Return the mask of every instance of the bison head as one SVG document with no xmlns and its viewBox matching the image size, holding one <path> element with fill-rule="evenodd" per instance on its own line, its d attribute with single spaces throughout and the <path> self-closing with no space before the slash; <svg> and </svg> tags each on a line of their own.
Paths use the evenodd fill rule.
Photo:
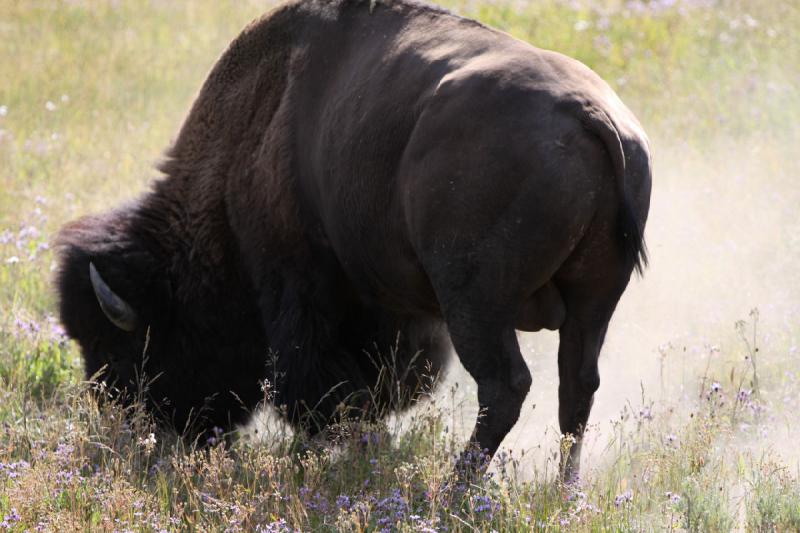
<svg viewBox="0 0 800 533">
<path fill-rule="evenodd" d="M 154 308 L 169 301 L 169 281 L 154 277 L 156 262 L 152 256 L 132 242 L 128 233 L 124 216 L 85 217 L 65 227 L 59 235 L 60 262 L 57 283 L 60 299 L 60 316 L 68 334 L 79 342 L 82 350 L 87 378 L 99 373 L 104 379 L 122 388 L 127 388 L 135 384 L 136 374 L 141 368 L 148 328 L 168 313 L 154 313 Z"/>
<path fill-rule="evenodd" d="M 259 382 L 265 378 L 267 349 L 259 322 L 260 318 L 254 302 L 242 298 L 241 279 L 223 269 L 214 272 L 214 284 L 203 284 L 204 277 L 183 261 L 180 247 L 161 232 L 154 239 L 144 226 L 139 209 L 130 207 L 104 216 L 83 218 L 66 226 L 59 235 L 60 265 L 56 282 L 61 320 L 68 334 L 79 343 L 83 355 L 86 377 L 102 380 L 124 400 L 139 397 L 180 431 L 194 432 L 216 426 L 225 428 L 244 420 L 261 397 Z"/>
</svg>

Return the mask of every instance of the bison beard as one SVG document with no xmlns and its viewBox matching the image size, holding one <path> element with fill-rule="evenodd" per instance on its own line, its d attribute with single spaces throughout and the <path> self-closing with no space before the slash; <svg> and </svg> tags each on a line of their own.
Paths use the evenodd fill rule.
<svg viewBox="0 0 800 533">
<path fill-rule="evenodd" d="M 244 422 L 262 397 L 261 382 L 270 380 L 275 405 L 284 405 L 288 420 L 315 433 L 335 419 L 340 405 L 374 417 L 407 406 L 419 391 L 422 374 L 438 374 L 449 352 L 448 335 L 461 362 L 477 383 L 481 416 L 471 440 L 492 455 L 516 420 L 532 379 L 518 347 L 515 330 L 559 329 L 560 429 L 578 439 L 567 458 L 568 474 L 577 471 L 581 438 L 599 382 L 597 361 L 611 315 L 632 274 L 646 263 L 643 233 L 649 205 L 651 178 L 647 139 L 635 118 L 602 80 L 579 62 L 539 49 L 471 21 L 414 1 L 303 0 L 282 6 L 250 26 L 231 44 L 210 73 L 151 191 L 129 206 L 68 224 L 60 233 L 59 310 L 68 334 L 80 343 L 87 373 L 130 389 L 146 376 L 149 405 L 166 420 L 191 433 Z"/>
</svg>

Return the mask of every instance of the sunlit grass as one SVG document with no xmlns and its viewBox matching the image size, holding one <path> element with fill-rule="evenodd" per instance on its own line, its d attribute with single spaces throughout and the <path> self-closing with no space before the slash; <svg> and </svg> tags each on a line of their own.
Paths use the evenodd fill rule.
<svg viewBox="0 0 800 533">
<path fill-rule="evenodd" d="M 520 450 L 495 460 L 490 476 L 470 486 L 457 486 L 450 477 L 453 458 L 466 436 L 455 430 L 448 390 L 434 398 L 401 426 L 393 419 L 381 426 L 342 428 L 342 445 L 327 448 L 273 427 L 255 443 L 245 440 L 197 451 L 173 435 L 158 432 L 141 411 L 93 401 L 82 381 L 79 354 L 57 326 L 51 285 L 53 234 L 63 223 L 83 213 L 105 209 L 141 192 L 156 175 L 153 166 L 170 142 L 213 61 L 240 29 L 273 4 L 253 1 L 0 1 L 0 426 L 0 529 L 55 531 L 137 531 L 450 530 L 605 530 L 790 531 L 800 529 L 800 473 L 771 447 L 770 433 L 790 434 L 799 405 L 800 377 L 795 369 L 798 313 L 791 303 L 799 297 L 796 270 L 800 240 L 796 215 L 800 94 L 799 7 L 792 2 L 691 0 L 636 2 L 574 0 L 534 2 L 447 0 L 444 5 L 537 44 L 579 58 L 603 75 L 634 110 L 653 137 L 659 192 L 677 200 L 670 213 L 713 212 L 702 228 L 674 223 L 672 239 L 650 239 L 656 259 L 661 247 L 705 238 L 708 255 L 669 262 L 671 291 L 689 290 L 693 269 L 722 257 L 731 264 L 713 270 L 721 288 L 701 304 L 712 314 L 732 294 L 751 305 L 766 305 L 767 327 L 755 331 L 758 315 L 747 316 L 740 327 L 711 320 L 691 325 L 693 335 L 704 334 L 709 347 L 653 343 L 665 369 L 661 390 L 646 390 L 609 423 L 600 457 L 577 486 L 563 487 L 557 481 L 558 457 L 545 458 L 534 468 Z M 784 286 L 783 301 L 749 302 L 751 283 L 738 263 L 759 265 L 751 274 Z M 658 322 L 678 321 L 682 312 L 652 294 L 650 301 L 664 307 Z M 776 233 L 749 233 L 745 221 L 755 217 Z M 708 195 L 683 195 L 708 188 Z M 665 220 L 655 211 L 650 224 Z"/>
<path fill-rule="evenodd" d="M 745 449 L 740 444 L 768 427 L 766 405 L 754 396 L 752 369 L 744 362 L 736 368 L 742 375 L 718 383 L 710 374 L 690 416 L 677 413 L 672 403 L 623 410 L 615 424 L 610 454 L 614 462 L 573 486 L 560 486 L 554 469 L 527 476 L 513 452 L 499 455 L 491 472 L 471 485 L 452 479 L 453 458 L 463 442 L 448 432 L 446 409 L 433 399 L 403 433 L 388 425 L 339 427 L 340 445 L 330 448 L 279 431 L 262 437 L 268 444 L 243 440 L 230 447 L 222 440 L 203 450 L 193 450 L 174 435 L 157 431 L 138 408 L 123 409 L 111 403 L 97 404 L 69 374 L 59 377 L 52 372 L 34 375 L 24 363 L 3 371 L 3 419 L 6 423 L 0 457 L 0 512 L 18 529 L 70 530 L 102 529 L 154 531 L 180 529 L 262 531 L 319 530 L 519 530 L 531 527 L 556 530 L 670 530 L 727 531 L 743 520 L 753 529 L 792 530 L 800 523 L 800 495 L 797 477 L 768 452 Z M 32 332 L 22 323 L 18 342 L 27 349 L 60 346 L 64 339 L 53 333 Z M 56 394 L 45 386 L 58 386 Z"/>
</svg>

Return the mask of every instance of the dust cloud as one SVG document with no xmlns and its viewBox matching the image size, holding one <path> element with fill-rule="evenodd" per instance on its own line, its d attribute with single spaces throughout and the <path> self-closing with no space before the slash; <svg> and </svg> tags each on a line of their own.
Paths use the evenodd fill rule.
<svg viewBox="0 0 800 533">
<path fill-rule="evenodd" d="M 742 447 L 776 452 L 794 471 L 800 464 L 800 454 L 790 443 L 800 438 L 800 427 L 792 424 L 792 415 L 800 410 L 800 371 L 797 348 L 800 319 L 800 219 L 797 215 L 800 193 L 796 180 L 800 172 L 799 161 L 788 157 L 793 147 L 760 137 L 747 141 L 716 141 L 700 149 L 654 134 L 654 179 L 650 214 L 646 232 L 651 264 L 641 279 L 634 276 L 613 317 L 600 358 L 601 386 L 596 396 L 582 455 L 583 471 L 608 464 L 615 457 L 610 449 L 614 423 L 625 409 L 633 414 L 650 405 L 654 411 L 672 409 L 679 424 L 700 406 L 700 389 L 717 380 L 730 398 L 737 393 L 728 376 L 732 368 L 738 376 L 750 372 L 747 347 L 734 324 L 744 319 L 744 332 L 752 343 L 754 317 L 750 310 L 758 308 L 756 336 L 759 380 L 768 418 L 756 442 L 742 440 Z M 559 438 L 557 411 L 557 332 L 519 333 L 520 345 L 533 376 L 533 384 L 519 420 L 500 448 L 521 459 L 521 475 L 552 476 L 556 470 Z M 466 440 L 477 416 L 476 386 L 453 354 L 451 365 L 431 401 L 389 420 L 390 431 L 401 432 L 429 408 L 442 410 L 449 431 Z M 263 412 L 257 424 L 264 428 L 278 421 Z"/>
<path fill-rule="evenodd" d="M 791 414 L 797 411 L 797 338 L 800 315 L 800 246 L 798 161 L 788 157 L 792 148 L 759 136 L 749 141 L 716 141 L 702 150 L 656 135 L 654 139 L 654 179 L 650 215 L 646 232 L 651 262 L 643 278 L 633 278 L 613 317 L 600 360 L 601 387 L 596 396 L 583 453 L 583 465 L 598 466 L 612 459 L 607 450 L 614 420 L 618 420 L 624 408 L 635 412 L 652 403 L 654 409 L 673 408 L 681 418 L 698 408 L 701 385 L 717 380 L 725 390 L 734 386 L 726 379 L 732 368 L 738 373 L 748 371 L 747 348 L 734 324 L 745 319 L 744 330 L 752 341 L 753 307 L 758 309 L 757 337 L 759 381 L 770 419 L 757 447 L 771 448 L 797 469 L 798 451 L 786 443 L 800 435 L 800 429 L 791 425 Z M 524 450 L 526 459 L 540 473 L 552 470 L 559 437 L 557 413 L 557 332 L 521 333 L 518 339 L 535 380 L 519 421 L 502 446 L 518 457 Z M 456 360 L 437 397 L 437 403 L 459 405 L 458 430 L 468 434 L 476 416 L 475 385 Z M 458 382 L 455 402 L 447 397 Z"/>
</svg>

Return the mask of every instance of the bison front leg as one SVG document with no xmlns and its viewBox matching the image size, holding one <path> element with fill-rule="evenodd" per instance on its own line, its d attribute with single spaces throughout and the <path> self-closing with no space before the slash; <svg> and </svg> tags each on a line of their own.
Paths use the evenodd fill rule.
<svg viewBox="0 0 800 533">
<path fill-rule="evenodd" d="M 479 413 L 469 446 L 459 461 L 458 471 L 469 476 L 477 469 L 485 468 L 507 434 L 518 420 L 521 408 L 531 385 L 531 374 L 521 354 L 513 327 L 466 316 L 458 316 L 448 319 L 448 325 L 452 342 L 461 362 L 477 383 L 478 393 Z M 481 315 L 489 314 L 483 309 Z"/>
</svg>

